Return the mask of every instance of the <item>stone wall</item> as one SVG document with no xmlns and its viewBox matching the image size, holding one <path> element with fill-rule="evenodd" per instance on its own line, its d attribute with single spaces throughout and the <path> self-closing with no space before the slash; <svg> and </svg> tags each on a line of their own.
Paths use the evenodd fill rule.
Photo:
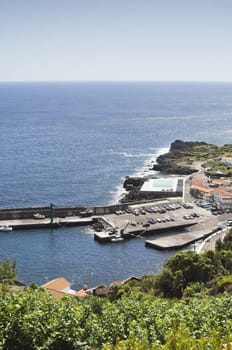
<svg viewBox="0 0 232 350">
<path fill-rule="evenodd" d="M 83 206 L 61 207 L 53 207 L 53 216 L 63 218 L 61 217 L 74 216 L 79 216 L 83 212 L 88 211 L 92 212 L 92 215 L 101 215 L 113 213 L 117 210 L 124 210 L 127 206 L 127 204 L 114 204 L 116 205 L 102 206 Z M 39 213 L 45 215 L 45 217 L 51 217 L 51 208 L 47 206 L 37 206 L 39 207 L 17 208 L 4 208 L 0 209 L 0 220 L 4 220 L 31 219 L 33 218 L 33 214 Z"/>
</svg>

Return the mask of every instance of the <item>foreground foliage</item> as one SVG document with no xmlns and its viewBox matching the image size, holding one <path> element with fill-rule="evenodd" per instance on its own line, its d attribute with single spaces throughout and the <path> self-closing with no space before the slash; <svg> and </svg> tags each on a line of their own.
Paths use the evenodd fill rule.
<svg viewBox="0 0 232 350">
<path fill-rule="evenodd" d="M 207 291 L 209 293 L 214 294 L 225 291 L 231 283 L 232 269 L 232 229 L 226 235 L 223 242 L 219 239 L 216 246 L 216 251 L 208 251 L 202 254 L 197 254 L 191 251 L 181 252 L 174 255 L 165 261 L 164 266 L 160 273 L 154 278 L 154 291 L 155 293 L 165 297 L 177 297 L 179 298 L 186 295 L 190 296 L 195 294 L 195 292 Z M 221 280 L 220 289 L 217 282 Z M 226 282 L 223 285 L 222 281 Z"/>
<path fill-rule="evenodd" d="M 57 300 L 47 293 L 40 289 L 33 289 L 29 288 L 25 291 L 17 293 L 0 293 L 0 349 L 9 350 L 49 349 L 53 350 L 64 349 L 70 350 L 77 349 L 85 350 L 90 349 L 192 349 L 220 349 L 219 345 L 229 340 L 228 336 L 231 332 L 232 322 L 232 298 L 228 295 L 217 297 L 211 297 L 207 299 L 191 298 L 180 300 L 163 299 L 145 296 L 140 293 L 132 293 L 129 297 L 125 296 L 114 302 L 94 297 L 84 300 L 76 300 L 71 297 L 67 297 L 62 300 Z"/>
</svg>

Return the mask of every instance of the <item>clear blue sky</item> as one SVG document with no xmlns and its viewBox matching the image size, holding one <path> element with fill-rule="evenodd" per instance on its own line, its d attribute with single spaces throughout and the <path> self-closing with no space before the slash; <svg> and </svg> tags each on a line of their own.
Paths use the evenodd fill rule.
<svg viewBox="0 0 232 350">
<path fill-rule="evenodd" d="M 68 80 L 81 81 L 85 80 L 156 81 L 232 81 L 232 0 L 0 0 L 0 81 L 59 81 Z"/>
</svg>

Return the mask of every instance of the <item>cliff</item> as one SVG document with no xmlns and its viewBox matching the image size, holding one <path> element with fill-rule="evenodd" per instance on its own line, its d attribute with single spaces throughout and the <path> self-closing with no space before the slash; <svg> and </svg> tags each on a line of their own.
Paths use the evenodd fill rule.
<svg viewBox="0 0 232 350">
<path fill-rule="evenodd" d="M 154 164 L 153 169 L 160 172 L 170 174 L 188 175 L 197 171 L 197 170 L 192 167 L 192 162 L 196 153 L 196 148 L 200 146 L 201 150 L 205 148 L 207 149 L 208 144 L 204 142 L 188 142 L 177 140 L 171 144 L 169 152 L 165 154 L 161 155 L 157 158 L 157 164 Z"/>
</svg>

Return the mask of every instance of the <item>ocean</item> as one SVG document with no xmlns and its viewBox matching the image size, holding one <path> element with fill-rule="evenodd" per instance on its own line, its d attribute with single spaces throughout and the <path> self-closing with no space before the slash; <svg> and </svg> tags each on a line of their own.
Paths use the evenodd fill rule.
<svg viewBox="0 0 232 350">
<path fill-rule="evenodd" d="M 0 123 L 1 127 L 0 148 L 0 207 L 12 207 L 46 205 L 53 203 L 60 206 L 106 204 L 116 202 L 120 197 L 123 181 L 127 175 L 141 174 L 150 167 L 157 155 L 167 151 L 173 141 L 177 139 L 188 141 L 204 141 L 220 145 L 232 142 L 232 84 L 228 83 L 108 83 L 82 82 L 49 83 L 0 83 Z M 107 284 L 115 280 L 157 272 L 161 267 L 165 259 L 174 252 L 163 252 L 145 248 L 143 238 L 104 245 L 94 241 L 90 228 L 71 228 L 52 230 L 40 230 L 18 231 L 0 234 L 0 258 L 16 258 L 19 278 L 26 283 L 45 283 L 48 279 L 63 276 L 73 283 L 74 288 L 79 288 L 84 284 L 94 285 Z"/>
</svg>

